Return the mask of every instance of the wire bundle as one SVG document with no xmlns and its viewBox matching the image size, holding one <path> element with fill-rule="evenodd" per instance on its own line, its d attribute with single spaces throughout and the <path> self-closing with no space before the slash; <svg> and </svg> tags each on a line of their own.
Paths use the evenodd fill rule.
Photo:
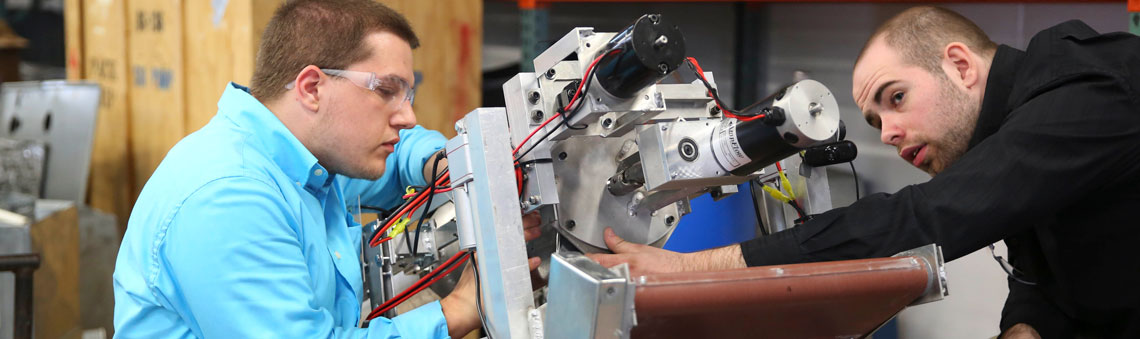
<svg viewBox="0 0 1140 339">
<path fill-rule="evenodd" d="M 545 121 L 524 138 L 513 150 L 516 180 L 520 196 L 523 190 L 523 174 L 519 160 L 560 127 L 567 124 L 566 120 L 582 107 L 581 100 L 588 90 L 587 81 L 593 73 L 595 65 L 605 56 L 619 51 L 613 50 L 598 56 L 588 67 L 573 96 L 564 107 L 560 107 L 558 113 Z M 383 226 L 373 231 L 369 245 L 374 247 L 392 239 L 396 235 L 381 236 L 406 217 L 410 218 L 420 207 L 429 208 L 434 195 L 452 190 L 450 186 L 449 171 L 445 170 L 434 177 L 433 183 L 422 189 L 402 196 L 405 200 L 385 222 Z M 373 309 L 366 319 L 372 319 L 385 313 L 449 274 L 473 256 L 474 250 L 457 253 L 404 291 Z M 520 154 L 519 150 L 537 133 L 558 117 L 564 118 L 559 124 L 533 143 L 526 151 Z M 414 257 L 418 249 L 419 239 L 419 229 L 428 213 L 424 211 L 421 215 L 415 229 L 415 242 L 405 233 L 408 248 Z M 434 159 L 432 173 L 436 173 L 443 155 L 439 154 Z"/>
<path fill-rule="evenodd" d="M 433 271 L 416 282 L 410 287 L 394 297 L 388 300 L 370 312 L 366 319 L 370 320 L 376 318 L 394 308 L 401 303 L 443 278 L 462 265 L 471 257 L 473 251 L 461 251 L 450 258 Z"/>
<path fill-rule="evenodd" d="M 709 96 L 713 98 L 714 102 L 719 109 L 728 117 L 743 121 L 750 121 L 765 118 L 766 114 L 746 114 L 741 111 L 746 111 L 755 106 L 755 104 L 744 109 L 740 110 L 735 110 L 729 109 L 727 105 L 720 98 L 717 91 L 708 81 L 704 74 L 703 70 L 696 59 L 692 57 L 686 57 L 687 63 L 708 91 Z"/>
</svg>

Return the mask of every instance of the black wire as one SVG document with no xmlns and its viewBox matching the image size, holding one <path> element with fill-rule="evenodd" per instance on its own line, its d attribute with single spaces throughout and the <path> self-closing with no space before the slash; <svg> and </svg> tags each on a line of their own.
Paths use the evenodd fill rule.
<svg viewBox="0 0 1140 339">
<path fill-rule="evenodd" d="M 534 149 L 544 140 L 554 133 L 558 128 L 566 124 L 566 120 L 563 119 L 551 129 L 536 141 L 532 143 L 532 145 L 525 151 L 517 156 L 516 159 L 520 159 L 531 152 Z"/>
<path fill-rule="evenodd" d="M 852 159 L 849 163 L 850 167 L 851 165 L 852 173 L 854 178 L 855 186 L 855 190 L 856 200 L 860 199 L 860 185 L 858 176 Z"/>
<path fill-rule="evenodd" d="M 768 231 L 764 225 L 763 219 L 761 213 L 759 206 L 759 202 L 757 196 L 757 190 L 754 188 L 758 181 L 754 179 L 755 180 L 749 180 L 749 192 L 752 199 L 752 203 L 754 211 L 754 215 L 759 229 L 762 235 L 769 235 Z M 761 190 L 758 192 L 762 193 L 765 191 Z M 761 182 L 760 185 L 764 185 Z"/>
<path fill-rule="evenodd" d="M 435 194 L 436 187 L 433 179 L 433 182 L 429 183 L 430 187 L 427 191 L 428 196 L 415 229 L 415 240 L 409 248 L 411 256 L 417 255 L 420 236 L 422 232 L 420 228 L 429 212 L 428 210 L 431 206 L 431 203 Z M 435 159 L 432 167 L 431 176 L 434 180 L 438 175 L 437 172 L 440 161 L 445 157 L 442 153 L 436 153 Z"/>
<path fill-rule="evenodd" d="M 542 159 L 535 159 L 521 162 L 515 167 L 525 167 L 526 165 L 538 163 L 549 163 L 553 162 L 553 160 L 548 158 L 544 158 Z"/>
<path fill-rule="evenodd" d="M 807 214 L 799 205 L 795 200 L 792 200 L 788 202 L 797 212 L 801 219 L 809 215 L 807 215 Z"/>
<path fill-rule="evenodd" d="M 492 339 L 493 337 L 484 315 L 483 308 L 481 301 L 481 290 L 477 260 L 476 256 L 474 254 L 475 250 L 473 249 L 471 250 L 472 256 L 471 255 L 472 261 L 471 261 L 475 276 L 476 284 L 476 290 L 477 294 L 476 296 L 477 312 L 479 316 L 481 323 L 482 327 L 484 328 L 487 335 L 488 339 Z"/>
<path fill-rule="evenodd" d="M 744 109 L 736 110 L 731 109 L 720 97 L 718 91 L 707 81 L 702 73 L 698 70 L 696 65 L 690 60 L 686 59 L 686 62 L 689 67 L 711 95 L 714 101 L 717 103 L 718 107 L 733 115 L 746 118 L 756 116 L 760 114 L 760 112 L 752 113 L 743 113 L 754 108 L 760 104 L 769 101 L 775 94 L 745 107 Z"/>
<path fill-rule="evenodd" d="M 588 82 L 596 72 L 597 67 L 595 63 L 595 67 L 591 67 L 583 78 L 582 91 L 578 96 L 578 100 L 574 103 L 576 104 L 568 113 L 564 111 L 564 107 L 559 107 L 556 113 L 562 116 L 562 120 L 536 141 L 531 143 L 531 145 L 527 150 L 515 157 L 515 159 L 521 159 L 532 151 L 539 144 L 546 139 L 557 130 L 561 126 L 565 126 L 570 129 L 583 129 L 587 126 L 580 126 L 582 127 L 568 125 L 568 120 L 572 117 L 585 105 L 586 97 L 590 87 Z M 608 50 L 600 55 L 604 56 L 616 50 Z"/>
</svg>

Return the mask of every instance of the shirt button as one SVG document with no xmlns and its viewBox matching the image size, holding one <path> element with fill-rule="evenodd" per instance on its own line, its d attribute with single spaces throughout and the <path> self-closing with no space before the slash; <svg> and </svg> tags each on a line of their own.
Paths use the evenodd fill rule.
<svg viewBox="0 0 1140 339">
<path fill-rule="evenodd" d="M 322 176 L 324 172 L 322 169 L 317 169 L 314 171 L 314 175 L 318 176 Z"/>
<path fill-rule="evenodd" d="M 341 256 L 338 251 L 334 251 L 334 254 L 338 260 L 339 258 L 340 260 Z"/>
</svg>

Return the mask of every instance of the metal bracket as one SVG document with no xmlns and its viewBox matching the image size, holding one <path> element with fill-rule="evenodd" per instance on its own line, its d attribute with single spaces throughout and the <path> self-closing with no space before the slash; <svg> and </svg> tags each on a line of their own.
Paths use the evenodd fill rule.
<svg viewBox="0 0 1140 339">
<path fill-rule="evenodd" d="M 930 244 L 917 248 L 901 252 L 891 257 L 914 257 L 922 261 L 923 264 L 927 266 L 928 278 L 927 287 L 922 296 L 909 305 L 913 306 L 941 300 L 948 295 L 948 291 L 944 260 L 941 247 L 936 244 Z"/>
</svg>

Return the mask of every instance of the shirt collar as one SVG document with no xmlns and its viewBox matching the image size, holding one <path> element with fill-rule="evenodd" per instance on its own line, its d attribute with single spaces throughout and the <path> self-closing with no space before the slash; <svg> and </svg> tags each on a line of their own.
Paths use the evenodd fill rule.
<svg viewBox="0 0 1140 339">
<path fill-rule="evenodd" d="M 969 150 L 997 131 L 1005 120 L 1011 110 L 1009 98 L 1018 66 L 1024 57 L 1024 52 L 1005 45 L 1000 45 L 995 52 L 988 76 L 984 97 L 975 130 L 968 145 Z"/>
<path fill-rule="evenodd" d="M 313 193 L 325 191 L 332 184 L 335 175 L 319 164 L 318 160 L 286 127 L 265 105 L 251 95 L 248 88 L 231 82 L 227 87 L 218 102 L 219 114 L 231 120 L 240 128 L 248 132 L 248 141 L 255 148 L 263 152 L 298 185 Z"/>
</svg>

